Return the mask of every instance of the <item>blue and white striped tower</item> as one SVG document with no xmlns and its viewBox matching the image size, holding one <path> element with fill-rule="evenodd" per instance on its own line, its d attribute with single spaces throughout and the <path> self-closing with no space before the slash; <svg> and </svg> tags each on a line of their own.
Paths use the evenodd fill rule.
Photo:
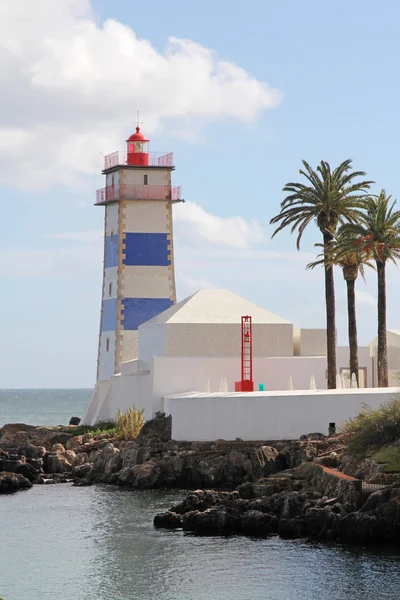
<svg viewBox="0 0 400 600">
<path fill-rule="evenodd" d="M 105 205 L 104 267 L 97 375 L 97 380 L 107 380 L 120 370 L 121 363 L 138 357 L 138 326 L 176 303 L 173 251 L 172 203 L 181 201 L 180 188 L 171 187 L 171 174 L 174 169 L 172 154 L 149 153 L 149 141 L 137 127 L 135 132 L 127 141 L 127 153 L 116 152 L 105 157 L 106 187 L 97 191 L 96 205 Z"/>
</svg>

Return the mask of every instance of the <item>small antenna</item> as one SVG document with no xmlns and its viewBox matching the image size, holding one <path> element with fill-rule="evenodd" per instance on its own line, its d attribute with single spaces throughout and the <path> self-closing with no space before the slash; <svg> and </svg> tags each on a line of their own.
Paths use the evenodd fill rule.
<svg viewBox="0 0 400 600">
<path fill-rule="evenodd" d="M 140 112 L 138 110 L 137 113 L 136 127 L 140 127 L 141 123 L 142 124 L 144 123 L 139 121 L 140 116 Z"/>
</svg>

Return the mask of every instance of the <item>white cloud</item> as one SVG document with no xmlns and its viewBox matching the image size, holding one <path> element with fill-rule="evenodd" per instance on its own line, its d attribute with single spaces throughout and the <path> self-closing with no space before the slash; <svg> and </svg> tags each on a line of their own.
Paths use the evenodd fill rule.
<svg viewBox="0 0 400 600">
<path fill-rule="evenodd" d="M 0 7 L 0 83 L 2 90 L 0 101 L 0 177 L 7 182 L 24 187 L 44 186 L 55 182 L 74 185 L 82 174 L 97 173 L 100 166 L 100 153 L 117 149 L 135 115 L 136 109 L 145 109 L 146 130 L 149 134 L 160 129 L 171 119 L 176 122 L 178 135 L 189 137 L 203 122 L 223 118 L 253 121 L 264 109 L 273 108 L 281 102 L 282 94 L 256 79 L 239 66 L 226 61 L 220 61 L 212 51 L 191 40 L 172 38 L 161 53 L 146 40 L 137 38 L 135 31 L 112 18 L 101 25 L 97 24 L 88 0 L 2 0 Z"/>
<path fill-rule="evenodd" d="M 178 293 L 178 301 L 192 294 L 200 289 L 212 289 L 216 286 L 204 277 L 192 277 L 178 272 L 176 275 L 176 282 Z"/>
<path fill-rule="evenodd" d="M 184 246 L 195 247 L 201 246 L 204 250 L 205 244 L 233 249 L 242 249 L 250 247 L 253 244 L 261 243 L 266 241 L 266 233 L 255 220 L 247 221 L 240 216 L 230 217 L 221 217 L 208 213 L 200 206 L 192 202 L 187 202 L 177 207 L 174 211 L 174 226 L 176 233 L 177 243 Z"/>
<path fill-rule="evenodd" d="M 356 293 L 356 299 L 357 303 L 364 304 L 366 304 L 375 308 L 376 308 L 377 304 L 377 301 L 372 294 L 368 293 L 370 292 L 360 291 L 356 290 L 355 295 Z"/>
</svg>

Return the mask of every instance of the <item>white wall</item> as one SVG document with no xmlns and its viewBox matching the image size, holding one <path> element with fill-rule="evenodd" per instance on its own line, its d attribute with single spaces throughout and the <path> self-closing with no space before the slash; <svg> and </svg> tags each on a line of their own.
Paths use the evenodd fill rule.
<svg viewBox="0 0 400 600">
<path fill-rule="evenodd" d="M 206 379 L 209 379 L 211 392 L 218 392 L 221 377 L 226 377 L 229 391 L 234 391 L 234 382 L 240 380 L 240 357 L 196 357 L 192 358 L 184 357 L 154 356 L 152 369 L 153 373 L 153 413 L 162 410 L 162 397 L 164 396 L 192 391 L 203 392 L 205 389 Z M 287 358 L 257 358 L 253 359 L 254 382 L 257 390 L 259 383 L 264 383 L 266 390 L 286 390 L 288 386 L 288 377 L 292 376 L 294 389 L 309 390 L 310 378 L 314 374 L 317 388 L 326 389 L 325 373 L 326 369 L 326 357 L 305 358 L 301 357 L 289 357 Z"/>
<path fill-rule="evenodd" d="M 170 228 L 170 224 L 168 220 L 168 204 L 164 201 L 135 201 L 133 202 L 124 202 L 124 228 L 127 232 L 150 233 L 168 233 Z"/>
<path fill-rule="evenodd" d="M 138 332 L 139 346 L 139 358 L 149 364 L 152 363 L 152 357 L 157 355 L 162 356 L 166 353 L 166 344 L 165 329 L 164 324 L 154 323 L 144 326 L 139 326 Z"/>
<path fill-rule="evenodd" d="M 159 298 L 169 298 L 174 292 L 174 287 L 173 278 L 171 275 L 171 271 L 168 266 L 135 266 L 125 265 L 120 276 L 120 288 L 122 297 Z"/>
<path fill-rule="evenodd" d="M 143 175 L 148 174 L 148 185 L 170 185 L 171 179 L 171 170 L 169 169 L 155 168 L 157 169 L 151 168 L 135 169 L 120 169 L 120 184 L 126 184 L 143 185 Z"/>
<path fill-rule="evenodd" d="M 103 380 L 109 379 L 114 373 L 115 369 L 116 347 L 116 331 L 105 331 L 100 334 L 99 362 L 98 379 Z M 107 338 L 109 341 L 109 348 L 107 352 Z"/>
<path fill-rule="evenodd" d="M 167 344 L 166 349 L 168 356 L 205 357 L 203 356 L 222 357 L 241 356 L 241 326 L 240 321 L 236 323 L 165 323 Z M 293 357 L 293 324 L 279 323 L 267 324 L 253 323 L 253 356 Z"/>
<path fill-rule="evenodd" d="M 327 346 L 326 329 L 296 329 L 293 336 L 294 342 L 294 354 L 297 356 L 327 356 Z"/>
<path fill-rule="evenodd" d="M 111 204 L 106 206 L 105 211 L 106 209 L 106 236 L 110 236 L 112 232 L 117 235 L 119 231 L 119 203 L 114 203 L 116 204 Z"/>
<path fill-rule="evenodd" d="M 382 389 L 311 391 L 307 392 L 242 393 L 202 395 L 196 394 L 184 394 L 165 398 L 164 403 L 165 409 L 172 417 L 172 439 L 180 441 L 210 441 L 219 439 L 234 440 L 239 437 L 244 440 L 263 440 L 298 439 L 301 435 L 313 432 L 321 432 L 327 435 L 329 423 L 334 422 L 337 428 L 344 421 L 358 414 L 364 403 L 374 408 L 391 399 L 399 392 L 399 387 Z"/>
<path fill-rule="evenodd" d="M 359 369 L 364 368 L 366 369 L 367 377 L 367 382 L 366 387 L 374 387 L 373 366 L 372 359 L 370 356 L 370 349 L 368 345 L 364 347 L 359 347 L 358 350 L 359 365 Z M 337 370 L 339 373 L 341 369 L 349 369 L 350 352 L 348 347 L 337 347 Z"/>
</svg>

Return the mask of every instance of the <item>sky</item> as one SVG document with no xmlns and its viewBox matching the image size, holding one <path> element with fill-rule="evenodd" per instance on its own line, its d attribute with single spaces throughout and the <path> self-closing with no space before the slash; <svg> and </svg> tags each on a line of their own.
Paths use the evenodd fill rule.
<svg viewBox="0 0 400 600">
<path fill-rule="evenodd" d="M 102 156 L 124 147 L 124 141 L 133 131 L 139 109 L 142 131 L 150 137 L 152 151 L 175 152 L 174 185 L 181 185 L 186 203 L 174 206 L 175 259 L 178 300 L 201 288 L 228 288 L 300 327 L 325 327 L 323 270 L 306 271 L 304 266 L 314 258 L 321 233 L 310 225 L 299 253 L 290 232 L 283 232 L 271 241 L 270 219 L 279 212 L 285 182 L 302 180 L 298 172 L 303 158 L 315 167 L 323 158 L 334 167 L 348 157 L 375 182 L 373 192 L 384 188 L 396 198 L 400 196 L 398 173 L 399 143 L 400 47 L 398 43 L 399 3 L 395 0 L 338 0 L 326 4 L 316 0 L 253 0 L 153 1 L 117 0 L 0 0 L 0 178 L 3 233 L 0 237 L 0 319 L 2 343 L 0 349 L 0 388 L 91 387 L 95 382 L 102 279 L 104 208 L 94 206 L 95 190 L 103 187 Z M 376 335 L 376 278 L 373 270 L 356 284 L 360 344 L 368 344 Z M 388 328 L 400 328 L 397 300 L 400 290 L 400 273 L 391 265 L 388 274 Z M 346 288 L 340 271 L 336 273 L 338 343 L 346 345 Z"/>
</svg>

